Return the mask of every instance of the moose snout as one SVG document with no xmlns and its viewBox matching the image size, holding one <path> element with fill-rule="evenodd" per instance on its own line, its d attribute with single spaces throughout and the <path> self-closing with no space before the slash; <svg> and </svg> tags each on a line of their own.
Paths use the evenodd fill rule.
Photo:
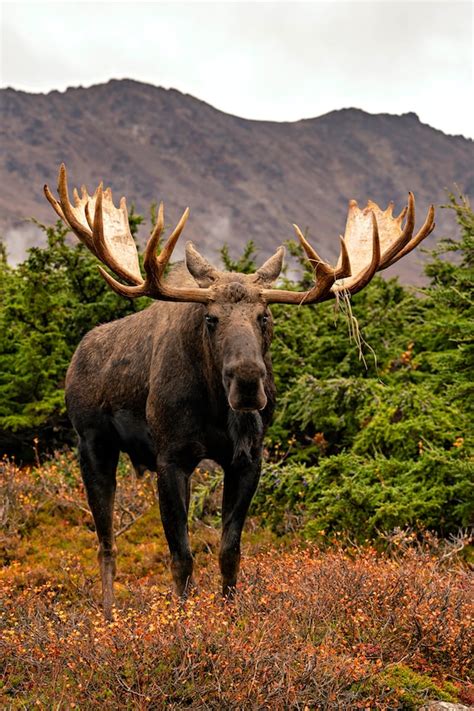
<svg viewBox="0 0 474 711">
<path fill-rule="evenodd" d="M 264 409 L 267 403 L 267 399 L 264 388 L 264 379 L 266 375 L 266 369 L 263 363 L 255 363 L 239 363 L 226 365 L 223 372 L 223 378 L 224 386 L 226 390 L 229 404 L 233 410 L 242 411 L 260 410 Z"/>
</svg>

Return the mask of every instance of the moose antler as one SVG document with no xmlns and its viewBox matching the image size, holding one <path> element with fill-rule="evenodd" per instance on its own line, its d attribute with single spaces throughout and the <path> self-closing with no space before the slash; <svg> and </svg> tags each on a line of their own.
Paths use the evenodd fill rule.
<svg viewBox="0 0 474 711">
<path fill-rule="evenodd" d="M 119 209 L 114 205 L 110 188 L 104 191 L 101 183 L 91 197 L 82 186 L 81 196 L 74 189 L 74 206 L 69 200 L 66 169 L 63 163 L 59 169 L 58 184 L 59 202 L 52 194 L 47 185 L 43 186 L 45 195 L 59 216 L 100 261 L 130 285 L 122 284 L 100 266 L 100 272 L 109 285 L 119 294 L 131 298 L 145 296 L 170 301 L 205 303 L 213 299 L 213 290 L 207 286 L 176 288 L 163 280 L 164 272 L 189 215 L 188 207 L 158 255 L 156 251 L 164 229 L 164 208 L 161 202 L 156 223 L 147 244 L 144 256 L 145 280 L 141 274 L 136 246 L 130 231 L 125 198 L 121 199 Z M 333 267 L 322 259 L 308 242 L 297 225 L 293 225 L 297 236 L 313 268 L 315 285 L 305 293 L 267 288 L 261 290 L 261 296 L 267 303 L 312 304 L 329 299 L 343 293 L 353 294 L 365 287 L 377 272 L 390 266 L 414 249 L 434 228 L 434 208 L 431 204 L 424 224 L 413 237 L 415 221 L 415 199 L 410 191 L 407 205 L 397 217 L 393 217 L 393 202 L 383 212 L 375 202 L 369 201 L 364 209 L 359 208 L 356 201 L 350 201 L 344 239 L 341 236 L 341 251 L 337 266 Z M 217 272 L 209 265 L 208 281 L 212 282 Z M 187 254 L 196 260 L 196 255 L 191 245 L 187 245 Z"/>
<path fill-rule="evenodd" d="M 434 228 L 434 206 L 431 205 L 424 223 L 418 232 L 413 236 L 415 221 L 415 200 L 411 191 L 408 197 L 408 204 L 396 218 L 393 217 L 393 202 L 383 211 L 371 200 L 364 209 L 360 209 L 354 199 L 350 201 L 344 238 L 341 237 L 341 252 L 336 269 L 323 261 L 305 238 L 297 225 L 292 225 L 313 269 L 315 278 L 315 285 L 304 293 L 275 289 L 263 289 L 262 294 L 267 303 L 312 304 L 332 298 L 343 292 L 353 294 L 365 287 L 376 273 L 390 266 L 414 249 Z M 404 228 L 401 222 L 406 218 Z"/>
<path fill-rule="evenodd" d="M 171 301 L 207 303 L 211 297 L 211 290 L 207 288 L 193 287 L 176 288 L 163 281 L 163 275 L 177 241 L 183 230 L 189 215 L 189 208 L 186 209 L 174 230 L 168 238 L 159 256 L 155 253 L 164 229 L 164 205 L 160 204 L 156 223 L 146 246 L 144 257 L 145 280 L 140 270 L 136 245 L 130 231 L 125 197 L 121 199 L 119 209 L 114 205 L 110 187 L 104 191 L 101 183 L 91 197 L 85 187 L 81 187 L 81 196 L 74 190 L 74 207 L 70 202 L 68 192 L 66 167 L 62 164 L 59 171 L 58 180 L 59 202 L 53 195 L 47 185 L 43 186 L 45 195 L 59 216 L 98 259 L 118 276 L 133 285 L 123 285 L 100 266 L 99 269 L 105 280 L 118 294 L 131 298 L 147 296 L 157 299 Z"/>
</svg>

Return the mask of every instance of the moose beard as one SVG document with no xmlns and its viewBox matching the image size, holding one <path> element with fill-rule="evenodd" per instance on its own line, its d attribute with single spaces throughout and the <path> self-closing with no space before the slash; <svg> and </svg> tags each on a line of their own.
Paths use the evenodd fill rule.
<svg viewBox="0 0 474 711">
<path fill-rule="evenodd" d="M 255 458 L 255 452 L 260 450 L 263 431 L 263 422 L 259 411 L 245 412 L 239 412 L 229 409 L 228 420 L 228 429 L 233 445 L 233 457 L 232 464 L 235 466 L 241 466 L 251 464 Z"/>
</svg>

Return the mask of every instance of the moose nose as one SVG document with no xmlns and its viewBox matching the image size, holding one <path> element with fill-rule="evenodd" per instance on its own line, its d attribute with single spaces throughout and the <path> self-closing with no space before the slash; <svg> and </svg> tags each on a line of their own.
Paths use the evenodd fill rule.
<svg viewBox="0 0 474 711">
<path fill-rule="evenodd" d="M 231 380 L 236 378 L 240 381 L 249 383 L 258 381 L 266 376 L 266 369 L 263 363 L 253 362 L 247 362 L 236 362 L 227 364 L 224 368 L 224 379 Z"/>
<path fill-rule="evenodd" d="M 263 384 L 266 373 L 264 363 L 247 363 L 229 364 L 224 368 L 223 377 L 224 385 L 226 389 L 229 404 L 232 409 L 241 411 L 262 410 L 266 406 L 267 400 Z"/>
</svg>

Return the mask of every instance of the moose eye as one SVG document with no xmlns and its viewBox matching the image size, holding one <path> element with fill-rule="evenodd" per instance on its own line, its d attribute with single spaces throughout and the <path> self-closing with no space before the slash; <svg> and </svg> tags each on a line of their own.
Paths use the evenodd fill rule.
<svg viewBox="0 0 474 711">
<path fill-rule="evenodd" d="M 215 316 L 206 313 L 205 318 L 206 324 L 210 327 L 214 327 L 216 326 L 218 322 L 218 318 Z"/>
</svg>

